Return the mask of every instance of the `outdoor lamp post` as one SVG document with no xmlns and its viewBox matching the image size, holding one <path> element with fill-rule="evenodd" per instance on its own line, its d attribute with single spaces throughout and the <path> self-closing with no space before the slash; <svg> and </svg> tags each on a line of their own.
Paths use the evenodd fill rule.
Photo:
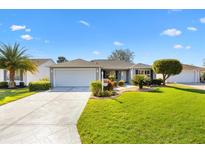
<svg viewBox="0 0 205 154">
<path fill-rule="evenodd" d="M 103 93 L 104 84 L 104 80 L 103 75 L 104 77 L 103 72 L 102 70 L 101 74 L 102 86 L 102 91 Z"/>
</svg>

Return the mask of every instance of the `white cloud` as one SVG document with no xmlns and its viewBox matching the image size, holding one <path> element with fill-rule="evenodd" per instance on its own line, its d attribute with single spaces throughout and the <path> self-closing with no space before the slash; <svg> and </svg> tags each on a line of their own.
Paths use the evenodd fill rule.
<svg viewBox="0 0 205 154">
<path fill-rule="evenodd" d="M 205 17 L 201 18 L 200 17 L 200 22 L 203 23 L 205 23 Z"/>
<path fill-rule="evenodd" d="M 44 40 L 45 45 L 46 44 L 50 43 L 50 41 L 48 40 Z"/>
<path fill-rule="evenodd" d="M 188 49 L 191 49 L 191 46 L 187 46 L 184 48 Z"/>
<path fill-rule="evenodd" d="M 192 31 L 197 31 L 197 28 L 195 27 L 187 27 L 187 30 Z"/>
<path fill-rule="evenodd" d="M 173 46 L 173 48 L 178 49 L 187 49 L 187 50 L 191 49 L 191 46 L 190 45 L 184 46 L 180 44 L 177 44 Z"/>
<path fill-rule="evenodd" d="M 124 44 L 123 43 L 118 41 L 114 41 L 113 44 L 117 46 L 123 46 Z"/>
<path fill-rule="evenodd" d="M 99 51 L 93 51 L 93 54 L 98 55 L 102 52 Z"/>
<path fill-rule="evenodd" d="M 180 49 L 184 47 L 183 46 L 179 44 L 178 44 L 174 45 L 175 50 L 176 49 Z"/>
<path fill-rule="evenodd" d="M 23 30 L 27 28 L 26 27 L 25 25 L 13 25 L 11 26 L 10 27 L 11 31 Z"/>
<path fill-rule="evenodd" d="M 31 32 L 31 29 L 28 28 L 24 30 L 27 32 Z"/>
<path fill-rule="evenodd" d="M 33 37 L 27 34 L 23 35 L 21 35 L 21 38 L 27 41 L 29 41 L 33 39 Z"/>
<path fill-rule="evenodd" d="M 81 20 L 78 22 L 82 24 L 85 26 L 90 27 L 90 25 L 87 21 Z"/>
<path fill-rule="evenodd" d="M 165 35 L 170 36 L 172 37 L 181 35 L 183 33 L 181 31 L 174 28 L 165 30 L 161 33 L 161 35 Z"/>
</svg>

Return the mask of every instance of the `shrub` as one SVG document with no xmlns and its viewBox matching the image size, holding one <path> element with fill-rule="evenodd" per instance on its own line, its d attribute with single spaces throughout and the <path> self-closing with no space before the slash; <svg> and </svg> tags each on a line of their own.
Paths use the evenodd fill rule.
<svg viewBox="0 0 205 154">
<path fill-rule="evenodd" d="M 152 85 L 159 85 L 160 86 L 163 82 L 163 80 L 161 79 L 153 79 L 151 82 Z"/>
<path fill-rule="evenodd" d="M 19 82 L 19 87 L 25 87 L 25 83 L 23 82 Z"/>
<path fill-rule="evenodd" d="M 116 80 L 115 79 L 115 75 L 109 75 L 108 79 L 112 81 Z"/>
<path fill-rule="evenodd" d="M 144 83 L 145 86 L 150 86 L 152 84 L 152 80 L 149 78 L 145 78 Z"/>
<path fill-rule="evenodd" d="M 44 78 L 39 79 L 39 81 L 48 81 L 50 80 L 46 77 Z"/>
<path fill-rule="evenodd" d="M 114 87 L 114 82 L 110 80 L 107 81 L 107 86 L 104 87 L 104 90 L 112 91 Z"/>
<path fill-rule="evenodd" d="M 0 88 L 8 88 L 8 82 L 2 81 L 4 82 L 0 82 Z"/>
<path fill-rule="evenodd" d="M 51 87 L 51 83 L 47 81 L 37 81 L 35 82 L 30 82 L 29 85 L 29 91 L 38 91 L 49 90 Z"/>
<path fill-rule="evenodd" d="M 98 96 L 99 94 L 102 90 L 102 82 L 99 80 L 95 80 L 97 81 L 92 81 L 90 85 L 91 92 L 92 92 L 94 96 Z"/>
<path fill-rule="evenodd" d="M 112 96 L 112 91 L 106 90 L 102 91 L 101 90 L 97 96 L 100 97 L 107 97 Z"/>
<path fill-rule="evenodd" d="M 138 85 L 140 90 L 141 89 L 142 89 L 145 81 L 147 77 L 144 75 L 134 75 L 133 79 L 132 80 L 132 81 L 134 85 Z"/>
<path fill-rule="evenodd" d="M 117 87 L 117 83 L 118 85 L 117 81 L 112 82 L 114 83 L 114 87 Z"/>
<path fill-rule="evenodd" d="M 124 80 L 120 80 L 118 83 L 118 86 L 122 87 L 125 86 L 125 81 Z"/>
</svg>

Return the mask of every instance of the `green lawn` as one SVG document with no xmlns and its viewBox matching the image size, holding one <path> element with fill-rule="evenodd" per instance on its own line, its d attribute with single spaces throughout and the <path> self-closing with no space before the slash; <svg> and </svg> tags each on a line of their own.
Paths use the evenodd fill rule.
<svg viewBox="0 0 205 154">
<path fill-rule="evenodd" d="M 81 137 L 82 143 L 205 143 L 205 91 L 192 89 L 176 85 L 176 87 L 159 88 L 154 92 L 130 92 L 124 93 L 116 99 L 90 99 L 78 122 L 78 130 Z"/>
<path fill-rule="evenodd" d="M 29 92 L 28 88 L 22 88 L 20 89 L 0 89 L 0 105 L 2 105 L 18 99 L 31 95 L 37 92 Z"/>
</svg>

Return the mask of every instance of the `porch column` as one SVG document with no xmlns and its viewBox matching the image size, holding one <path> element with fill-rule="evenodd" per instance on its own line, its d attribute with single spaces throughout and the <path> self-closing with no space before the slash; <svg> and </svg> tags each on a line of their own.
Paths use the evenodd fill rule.
<svg viewBox="0 0 205 154">
<path fill-rule="evenodd" d="M 4 77 L 4 81 L 7 81 L 7 70 L 5 70 L 3 71 Z"/>
</svg>

